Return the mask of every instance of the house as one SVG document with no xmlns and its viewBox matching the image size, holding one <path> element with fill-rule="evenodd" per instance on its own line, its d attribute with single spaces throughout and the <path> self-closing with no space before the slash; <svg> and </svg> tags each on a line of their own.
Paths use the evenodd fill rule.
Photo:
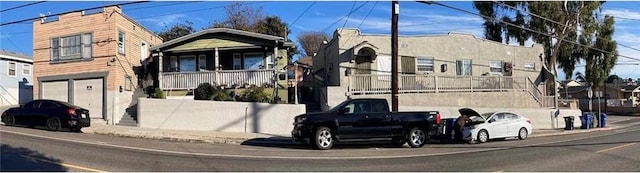
<svg viewBox="0 0 640 173">
<path fill-rule="evenodd" d="M 313 100 L 312 89 L 312 85 L 313 87 L 312 79 L 310 74 L 312 70 L 313 64 L 313 60 L 311 56 L 308 56 L 301 58 L 285 67 L 287 71 L 286 75 L 282 74 L 279 76 L 280 80 L 284 80 L 286 78 L 288 89 L 289 99 L 288 97 L 289 103 L 309 102 Z M 295 102 L 296 95 L 298 98 L 298 102 Z M 297 91 L 297 95 L 295 94 Z"/>
<path fill-rule="evenodd" d="M 38 80 L 34 85 L 33 94 L 36 98 L 58 100 L 68 102 L 86 108 L 90 111 L 90 116 L 94 122 L 106 121 L 105 123 L 114 124 L 124 119 L 129 119 L 135 115 L 137 97 L 141 97 L 140 90 L 138 81 L 137 70 L 141 65 L 141 61 L 149 56 L 149 47 L 162 43 L 162 39 L 151 31 L 124 14 L 119 6 L 110 6 L 104 8 L 91 11 L 72 12 L 60 15 L 56 18 L 44 18 L 33 22 L 34 48 L 34 80 Z"/>
<path fill-rule="evenodd" d="M 543 45 L 536 45 L 529 47 L 507 45 L 497 42 L 481 39 L 468 34 L 449 33 L 445 35 L 413 36 L 398 36 L 399 90 L 399 106 L 453 106 L 534 108 L 554 106 L 553 97 L 545 94 L 545 82 L 549 77 L 545 75 L 549 73 L 543 63 Z M 347 98 L 382 97 L 390 99 L 391 87 L 391 35 L 362 34 L 358 29 L 341 28 L 335 31 L 332 39 L 322 46 L 313 60 L 314 95 L 319 97 L 316 101 L 325 109 L 338 103 Z"/>
<path fill-rule="evenodd" d="M 613 106 L 634 107 L 640 107 L 640 85 L 636 83 L 630 82 L 617 82 L 611 83 L 606 84 L 607 88 L 606 92 L 608 97 L 609 96 L 611 100 L 607 102 L 612 102 Z"/>
<path fill-rule="evenodd" d="M 149 68 L 156 72 L 151 74 L 153 81 L 153 87 L 160 88 L 165 91 L 188 90 L 194 89 L 201 83 L 209 83 L 227 88 L 244 87 L 245 85 L 270 86 L 278 85 L 277 73 L 287 73 L 283 68 L 290 62 L 291 50 L 294 46 L 292 42 L 282 37 L 268 35 L 226 28 L 215 28 L 201 31 L 169 41 L 151 48 L 154 56 L 147 61 Z"/>
<path fill-rule="evenodd" d="M 33 99 L 32 87 L 33 83 L 33 74 L 32 69 L 33 61 L 32 57 L 17 53 L 4 50 L 0 50 L 0 107 L 23 104 Z"/>
</svg>

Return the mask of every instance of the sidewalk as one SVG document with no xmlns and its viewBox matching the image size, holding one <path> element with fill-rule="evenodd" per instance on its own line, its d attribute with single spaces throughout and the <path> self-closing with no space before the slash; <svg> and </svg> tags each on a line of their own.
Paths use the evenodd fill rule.
<svg viewBox="0 0 640 173">
<path fill-rule="evenodd" d="M 152 139 L 192 142 L 221 143 L 230 144 L 240 144 L 246 141 L 265 143 L 290 143 L 291 141 L 290 136 L 281 136 L 264 134 L 252 133 L 230 132 L 208 131 L 182 130 L 158 129 L 153 129 L 136 127 L 113 125 L 97 124 L 91 124 L 91 127 L 84 128 L 82 129 L 83 133 L 128 137 Z M 529 137 L 537 137 L 572 134 L 608 130 L 619 128 L 620 127 L 615 125 L 603 128 L 579 129 L 570 130 L 556 129 L 536 129 Z"/>
</svg>

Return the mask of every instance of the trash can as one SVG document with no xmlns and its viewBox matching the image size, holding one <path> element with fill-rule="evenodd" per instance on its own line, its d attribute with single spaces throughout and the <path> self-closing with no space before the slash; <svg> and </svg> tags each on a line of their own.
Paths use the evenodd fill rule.
<svg viewBox="0 0 640 173">
<path fill-rule="evenodd" d="M 445 118 L 447 119 L 443 119 L 445 123 L 444 134 L 445 139 L 453 139 L 453 134 L 455 125 L 455 118 Z"/>
<path fill-rule="evenodd" d="M 580 117 L 581 121 L 581 129 L 588 129 L 593 126 L 592 123 L 592 117 L 591 112 L 583 112 L 582 116 Z"/>
<path fill-rule="evenodd" d="M 607 114 L 605 113 L 601 113 L 600 116 L 600 122 L 599 120 L 600 124 L 600 127 L 603 128 L 607 125 L 606 124 Z"/>
<path fill-rule="evenodd" d="M 565 122 L 565 126 L 564 130 L 573 130 L 574 128 L 574 117 L 572 116 L 566 116 L 568 117 L 564 117 Z"/>
</svg>

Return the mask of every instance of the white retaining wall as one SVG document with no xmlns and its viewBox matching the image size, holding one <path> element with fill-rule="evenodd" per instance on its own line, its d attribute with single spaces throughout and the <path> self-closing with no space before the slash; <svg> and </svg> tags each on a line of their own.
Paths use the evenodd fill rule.
<svg viewBox="0 0 640 173">
<path fill-rule="evenodd" d="M 276 135 L 289 135 L 293 127 L 293 118 L 298 115 L 305 113 L 305 105 L 281 104 L 242 102 L 202 101 L 197 100 L 177 99 L 155 99 L 139 98 L 138 107 L 138 126 L 145 128 L 170 129 L 183 130 L 205 130 L 229 132 L 235 132 L 258 133 Z"/>
</svg>

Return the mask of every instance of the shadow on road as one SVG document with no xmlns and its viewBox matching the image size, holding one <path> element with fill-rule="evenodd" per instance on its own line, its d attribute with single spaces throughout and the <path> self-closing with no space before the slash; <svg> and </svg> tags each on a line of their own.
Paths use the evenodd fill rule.
<svg viewBox="0 0 640 173">
<path fill-rule="evenodd" d="M 61 160 L 54 158 L 46 156 L 43 154 L 36 151 L 31 150 L 27 148 L 18 148 L 10 146 L 11 145 L 1 144 L 0 147 L 0 163 L 1 161 L 0 171 L 4 172 L 23 171 L 31 172 L 38 171 L 68 171 L 67 168 L 61 165 Z"/>
<path fill-rule="evenodd" d="M 50 131 L 46 128 L 48 127 L 42 126 L 34 126 L 18 125 L 14 125 L 10 127 L 24 128 L 27 128 L 41 130 Z M 78 133 L 83 133 L 82 131 L 78 132 L 74 132 L 69 129 L 71 128 L 61 128 L 60 127 L 59 132 L 63 132 Z"/>
<path fill-rule="evenodd" d="M 255 146 L 276 148 L 297 149 L 311 149 L 311 146 L 307 144 L 292 142 L 291 138 L 281 137 L 272 137 L 270 138 L 256 138 L 244 141 L 241 145 Z M 365 142 L 351 142 L 335 143 L 332 149 L 355 149 L 378 148 L 404 148 L 409 147 L 405 144 L 404 146 L 396 146 L 387 141 L 369 141 Z M 438 141 L 430 141 L 426 144 L 439 144 Z M 446 144 L 450 142 L 448 142 L 442 144 Z"/>
</svg>

